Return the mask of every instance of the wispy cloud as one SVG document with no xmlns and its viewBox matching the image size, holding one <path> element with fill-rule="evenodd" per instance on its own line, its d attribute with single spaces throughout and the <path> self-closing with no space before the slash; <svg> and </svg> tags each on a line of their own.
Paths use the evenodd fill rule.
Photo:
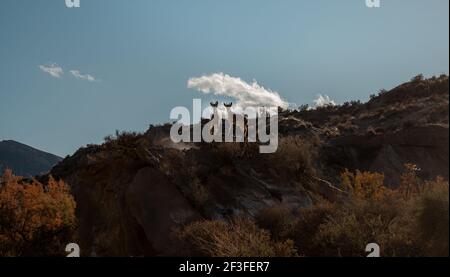
<svg viewBox="0 0 450 277">
<path fill-rule="evenodd" d="M 56 78 L 61 78 L 64 73 L 64 69 L 56 64 L 51 64 L 49 65 L 39 65 L 38 67 L 44 72 Z M 92 82 L 99 81 L 97 78 L 89 74 L 83 74 L 78 70 L 74 69 L 69 71 L 72 76 L 77 79 Z"/>
<path fill-rule="evenodd" d="M 237 77 L 232 77 L 223 73 L 214 73 L 214 74 L 188 79 L 188 88 L 195 89 L 206 94 L 212 93 L 215 95 L 230 97 L 236 100 L 236 106 L 243 107 L 276 106 L 287 108 L 290 104 L 282 99 L 279 93 L 265 88 L 254 81 L 250 84 Z"/>
<path fill-rule="evenodd" d="M 52 64 L 50 65 L 39 65 L 39 67 L 43 72 L 47 73 L 53 77 L 58 78 L 60 78 L 64 73 L 62 68 L 56 64 Z"/>
<path fill-rule="evenodd" d="M 318 94 L 316 99 L 313 101 L 315 105 L 315 107 L 333 106 L 337 105 L 335 104 L 337 103 L 328 96 L 329 95 L 324 95 Z"/>
<path fill-rule="evenodd" d="M 72 75 L 73 76 L 78 79 L 87 81 L 92 82 L 98 81 L 95 77 L 89 74 L 81 74 L 79 70 L 71 70 L 70 72 Z"/>
</svg>

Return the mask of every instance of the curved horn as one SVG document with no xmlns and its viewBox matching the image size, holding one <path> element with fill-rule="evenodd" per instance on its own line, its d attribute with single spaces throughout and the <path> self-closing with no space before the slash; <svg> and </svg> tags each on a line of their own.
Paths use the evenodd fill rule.
<svg viewBox="0 0 450 277">
<path fill-rule="evenodd" d="M 231 101 L 229 104 L 225 103 L 224 104 L 225 107 L 232 107 L 233 103 Z"/>
</svg>

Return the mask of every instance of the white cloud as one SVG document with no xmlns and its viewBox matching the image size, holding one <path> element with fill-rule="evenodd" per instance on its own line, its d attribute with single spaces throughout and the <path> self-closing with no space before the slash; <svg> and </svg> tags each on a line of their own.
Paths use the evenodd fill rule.
<svg viewBox="0 0 450 277">
<path fill-rule="evenodd" d="M 39 65 L 39 67 L 42 71 L 47 73 L 53 77 L 58 78 L 60 78 L 63 74 L 64 73 L 62 68 L 55 64 L 50 64 L 52 65 Z"/>
<path fill-rule="evenodd" d="M 230 97 L 236 100 L 235 106 L 242 107 L 257 107 L 262 106 L 271 107 L 278 106 L 284 108 L 288 107 L 289 103 L 282 99 L 278 93 L 265 88 L 261 86 L 255 81 L 250 84 L 244 81 L 239 78 L 233 77 L 223 73 L 214 73 L 214 74 L 202 76 L 197 78 L 190 78 L 188 81 L 188 88 L 192 88 L 207 94 L 212 93 L 215 95 Z"/>
<path fill-rule="evenodd" d="M 97 79 L 93 76 L 89 74 L 81 74 L 79 70 L 71 70 L 70 73 L 76 78 L 81 80 L 85 80 L 91 82 L 97 81 Z"/>
<path fill-rule="evenodd" d="M 318 97 L 317 99 L 313 101 L 315 105 L 316 109 L 318 107 L 331 106 L 335 106 L 336 104 L 337 103 L 328 96 L 329 95 L 324 95 L 318 94 L 317 97 Z"/>
</svg>

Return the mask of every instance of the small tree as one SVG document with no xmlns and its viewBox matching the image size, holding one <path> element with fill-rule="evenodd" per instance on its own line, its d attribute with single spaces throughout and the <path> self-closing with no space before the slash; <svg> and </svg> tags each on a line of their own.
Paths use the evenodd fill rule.
<svg viewBox="0 0 450 277">
<path fill-rule="evenodd" d="M 414 164 L 405 164 L 405 172 L 401 175 L 400 179 L 401 179 L 399 190 L 399 191 L 404 198 L 405 200 L 409 200 L 413 195 L 417 195 L 422 192 L 423 188 L 423 183 L 421 179 L 417 176 L 417 173 L 421 170 Z"/>
<path fill-rule="evenodd" d="M 70 195 L 68 186 L 63 181 L 57 181 L 51 177 L 45 185 L 36 180 L 26 181 L 19 177 L 15 176 L 8 169 L 0 179 L 0 256 L 33 256 L 42 255 L 49 256 L 62 255 L 64 252 L 64 246 L 68 243 L 76 224 L 75 213 L 75 202 L 72 196 Z"/>
</svg>

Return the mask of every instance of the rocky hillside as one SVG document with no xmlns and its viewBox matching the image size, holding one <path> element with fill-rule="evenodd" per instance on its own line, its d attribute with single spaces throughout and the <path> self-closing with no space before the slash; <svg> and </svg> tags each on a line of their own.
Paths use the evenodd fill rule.
<svg viewBox="0 0 450 277">
<path fill-rule="evenodd" d="M 449 92 L 447 76 L 425 80 L 419 77 L 390 91 L 383 91 L 366 103 L 353 102 L 333 107 L 325 107 L 313 110 L 303 108 L 296 111 L 283 111 L 280 115 L 280 143 L 278 153 L 259 155 L 257 146 L 252 144 L 195 144 L 173 145 L 168 138 L 170 125 L 151 127 L 145 134 L 119 133 L 112 137 L 108 137 L 103 145 L 92 145 L 82 148 L 53 168 L 51 175 L 62 179 L 70 185 L 77 203 L 77 215 L 79 222 L 79 243 L 85 255 L 116 256 L 173 255 L 171 234 L 174 229 L 197 219 L 224 219 L 234 215 L 254 217 L 263 209 L 280 203 L 293 208 L 306 207 L 323 199 L 333 201 L 345 195 L 338 181 L 340 174 L 345 168 L 384 173 L 388 184 L 394 188 L 397 184 L 405 163 L 417 164 L 423 179 L 431 179 L 439 175 L 448 180 L 448 119 Z"/>
<path fill-rule="evenodd" d="M 8 168 L 13 170 L 17 175 L 28 177 L 48 173 L 52 167 L 63 159 L 55 155 L 44 152 L 18 142 L 10 140 L 5 141 L 0 141 L 0 173 L 1 173 Z"/>
<path fill-rule="evenodd" d="M 449 152 L 448 148 L 449 104 L 448 76 L 435 77 L 425 80 L 420 74 L 410 82 L 401 85 L 389 91 L 381 90 L 378 96 L 373 95 L 370 101 L 363 104 L 357 101 L 345 103 L 341 106 L 320 108 L 315 110 L 300 111 L 288 113 L 295 118 L 300 118 L 323 130 L 326 134 L 325 140 L 331 149 L 327 149 L 327 160 L 330 165 L 335 165 L 339 170 L 343 167 L 384 173 L 389 183 L 395 186 L 398 182 L 398 173 L 402 170 L 404 163 L 415 163 L 421 168 L 421 178 L 428 179 L 441 175 L 448 180 L 448 166 Z"/>
</svg>

